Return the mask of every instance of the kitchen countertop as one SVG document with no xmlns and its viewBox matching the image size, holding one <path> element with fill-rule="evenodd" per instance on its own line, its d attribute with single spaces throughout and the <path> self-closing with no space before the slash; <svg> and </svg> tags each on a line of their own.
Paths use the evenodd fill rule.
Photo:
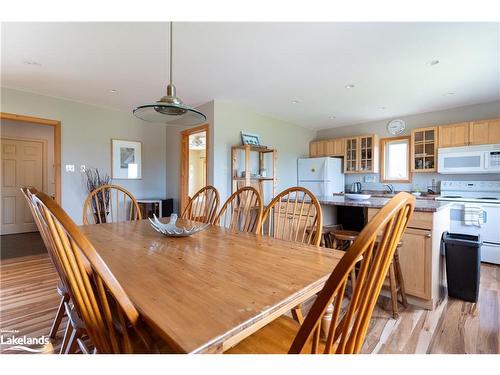
<svg viewBox="0 0 500 375">
<path fill-rule="evenodd" d="M 320 203 L 324 205 L 347 206 L 373 208 L 382 208 L 391 198 L 373 197 L 366 200 L 352 200 L 340 195 L 334 195 L 332 196 L 318 196 L 317 198 Z M 415 212 L 436 212 L 451 205 L 451 202 L 439 201 L 428 199 L 416 199 Z"/>
</svg>

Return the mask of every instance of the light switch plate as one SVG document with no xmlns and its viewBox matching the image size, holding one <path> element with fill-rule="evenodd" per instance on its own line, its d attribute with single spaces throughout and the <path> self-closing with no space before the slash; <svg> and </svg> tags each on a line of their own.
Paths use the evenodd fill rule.
<svg viewBox="0 0 500 375">
<path fill-rule="evenodd" d="M 84 165 L 80 165 L 80 171 L 81 173 L 85 173 L 86 169 L 86 166 Z"/>
<path fill-rule="evenodd" d="M 66 172 L 73 172 L 75 171 L 75 167 L 76 166 L 72 165 L 67 164 L 66 166 L 65 164 Z"/>
<path fill-rule="evenodd" d="M 368 175 L 364 176 L 364 182 L 367 183 L 372 183 L 376 182 L 376 176 L 374 175 Z"/>
</svg>

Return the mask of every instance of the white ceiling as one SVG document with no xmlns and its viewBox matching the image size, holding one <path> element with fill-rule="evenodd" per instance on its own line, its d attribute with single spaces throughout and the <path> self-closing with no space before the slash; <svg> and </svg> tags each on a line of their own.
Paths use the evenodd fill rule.
<svg viewBox="0 0 500 375">
<path fill-rule="evenodd" d="M 500 100 L 500 24 L 496 23 L 174 23 L 174 83 L 179 97 L 188 104 L 196 106 L 214 99 L 233 101 L 259 112 L 310 128 L 319 129 L 437 110 L 496 100 Z M 1 77 L 3 86 L 129 111 L 135 106 L 155 101 L 164 95 L 168 71 L 168 24 L 156 23 L 2 23 L 2 38 Z M 441 62 L 429 67 L 428 62 L 435 59 Z M 355 84 L 355 89 L 345 89 L 346 84 Z"/>
</svg>

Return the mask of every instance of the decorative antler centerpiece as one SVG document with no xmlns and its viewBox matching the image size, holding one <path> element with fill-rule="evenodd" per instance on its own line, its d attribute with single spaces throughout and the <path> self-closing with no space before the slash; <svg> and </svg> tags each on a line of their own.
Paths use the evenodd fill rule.
<svg viewBox="0 0 500 375">
<path fill-rule="evenodd" d="M 165 224 L 160 222 L 156 216 L 157 215 L 153 215 L 153 219 L 149 218 L 152 227 L 158 232 L 164 235 L 169 236 L 179 237 L 188 236 L 196 233 L 205 229 L 210 225 L 207 223 L 199 223 L 199 225 L 194 225 L 190 227 L 178 227 L 176 224 L 178 218 L 177 214 L 171 214 L 169 223 Z"/>
</svg>

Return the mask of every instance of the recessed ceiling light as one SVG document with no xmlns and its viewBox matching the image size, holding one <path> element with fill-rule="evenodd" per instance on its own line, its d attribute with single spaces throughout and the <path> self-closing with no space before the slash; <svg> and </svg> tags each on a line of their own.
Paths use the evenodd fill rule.
<svg viewBox="0 0 500 375">
<path fill-rule="evenodd" d="M 337 117 L 332 115 L 328 117 L 330 118 L 328 119 L 332 119 L 332 120 L 336 118 Z"/>
<path fill-rule="evenodd" d="M 449 92 L 444 95 L 448 96 L 452 96 L 456 94 L 453 92 Z"/>
<path fill-rule="evenodd" d="M 300 103 L 300 100 L 295 99 L 295 100 L 290 101 L 292 102 L 292 104 L 296 104 Z"/>
<path fill-rule="evenodd" d="M 28 65 L 37 66 L 41 66 L 42 64 L 36 61 L 26 60 L 25 59 L 24 64 Z"/>
<path fill-rule="evenodd" d="M 384 110 L 388 107 L 382 106 L 376 108 L 380 110 Z"/>
<path fill-rule="evenodd" d="M 111 88 L 110 93 L 117 93 L 118 91 L 116 89 L 112 89 Z"/>
<path fill-rule="evenodd" d="M 428 62 L 427 61 L 427 65 L 432 66 L 434 66 L 440 63 L 440 61 L 436 59 L 437 60 L 432 60 Z"/>
<path fill-rule="evenodd" d="M 351 89 L 355 87 L 355 85 L 353 84 L 349 84 L 344 87 L 347 89 Z"/>
</svg>

